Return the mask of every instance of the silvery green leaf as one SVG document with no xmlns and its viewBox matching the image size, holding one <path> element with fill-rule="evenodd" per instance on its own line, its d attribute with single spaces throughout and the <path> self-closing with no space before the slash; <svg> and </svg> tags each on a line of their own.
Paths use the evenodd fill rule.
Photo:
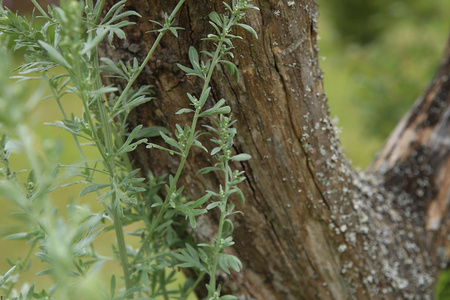
<svg viewBox="0 0 450 300">
<path fill-rule="evenodd" d="M 195 70 L 199 70 L 200 68 L 199 58 L 197 50 L 193 47 L 191 46 L 189 49 L 188 53 L 190 61 Z"/>
<path fill-rule="evenodd" d="M 20 233 L 12 234 L 7 236 L 2 239 L 6 240 L 14 240 L 27 239 L 28 233 L 24 232 L 22 232 Z"/>
<path fill-rule="evenodd" d="M 251 156 L 249 154 L 243 153 L 241 154 L 239 154 L 231 157 L 230 159 L 234 161 L 246 161 L 251 159 Z"/>
<path fill-rule="evenodd" d="M 200 141 L 196 140 L 194 140 L 193 143 L 194 145 L 202 149 L 207 153 L 208 153 L 208 150 L 204 147 Z"/>
<path fill-rule="evenodd" d="M 194 112 L 194 110 L 185 108 L 183 108 L 181 109 L 174 114 L 178 114 L 177 115 L 179 114 L 188 113 Z"/>
<path fill-rule="evenodd" d="M 255 30 L 250 26 L 245 24 L 239 23 L 235 24 L 245 29 L 249 32 L 257 39 L 258 39 L 258 36 Z"/>
<path fill-rule="evenodd" d="M 136 142 L 132 143 L 131 144 L 132 141 L 140 131 L 142 129 L 143 125 L 137 125 L 128 136 L 126 141 L 124 143 L 114 155 L 116 156 L 120 156 L 124 153 L 133 151 L 138 145 L 142 143 L 147 142 L 147 139 L 141 139 Z"/>
<path fill-rule="evenodd" d="M 110 285 L 110 292 L 111 298 L 113 298 L 115 293 L 116 282 L 115 275 L 113 275 L 111 276 Z"/>
<path fill-rule="evenodd" d="M 212 12 L 209 14 L 209 18 L 216 24 L 220 26 L 223 26 L 221 19 L 218 13 L 216 12 Z"/>
<path fill-rule="evenodd" d="M 211 21 L 208 22 L 211 24 L 218 34 L 222 33 L 221 32 L 221 31 L 215 23 Z"/>
<path fill-rule="evenodd" d="M 200 100 L 199 98 L 200 107 L 204 107 L 203 106 L 205 103 L 210 93 L 211 87 L 208 87 L 205 92 L 201 95 Z"/>
<path fill-rule="evenodd" d="M 214 114 L 229 114 L 231 112 L 231 108 L 229 106 L 225 106 L 223 107 L 222 107 L 217 110 L 216 110 Z"/>
<path fill-rule="evenodd" d="M 177 63 L 177 66 L 182 70 L 188 75 L 198 76 L 199 77 L 203 79 L 205 78 L 204 74 L 199 70 L 196 70 L 189 68 Z"/>
<path fill-rule="evenodd" d="M 221 253 L 218 256 L 218 264 L 222 270 L 226 272 L 227 274 L 231 274 L 230 273 L 229 269 L 230 267 L 237 272 L 239 272 L 242 267 L 242 264 L 240 260 L 236 257 L 232 255 Z"/>
<path fill-rule="evenodd" d="M 227 72 L 231 75 L 235 74 L 236 72 L 237 80 L 238 82 L 239 80 L 239 72 L 237 66 L 233 63 L 229 61 L 223 60 L 219 61 L 224 64 L 227 70 Z"/>
<path fill-rule="evenodd" d="M 105 37 L 108 33 L 108 30 L 104 28 L 98 28 L 96 32 L 97 35 L 92 39 L 87 39 L 89 40 L 85 43 L 83 48 L 80 54 L 83 55 L 85 54 L 92 49 L 98 46 L 98 45 Z"/>
<path fill-rule="evenodd" d="M 82 189 L 82 190 L 79 195 L 80 197 L 92 192 L 94 192 L 107 187 L 112 186 L 109 184 L 91 184 Z"/>
<path fill-rule="evenodd" d="M 37 273 L 36 272 L 36 276 L 40 276 L 53 274 L 53 269 L 51 268 L 47 269 L 46 269 Z"/>
<path fill-rule="evenodd" d="M 46 50 L 48 54 L 53 60 L 55 62 L 69 70 L 71 68 L 69 64 L 61 54 L 54 48 L 50 45 L 42 41 L 38 41 L 41 46 Z"/>
<path fill-rule="evenodd" d="M 115 156 L 119 156 L 125 153 L 134 151 L 137 147 L 139 145 L 147 142 L 147 139 L 143 138 L 145 139 L 141 139 L 133 143 L 129 144 L 124 144 L 115 154 Z"/>
<path fill-rule="evenodd" d="M 207 200 L 208 201 L 211 196 L 211 194 L 205 194 L 205 195 L 198 199 L 198 200 L 187 203 L 191 208 L 195 208 L 200 206 L 204 204 Z"/>
<path fill-rule="evenodd" d="M 210 210 L 216 207 L 221 203 L 219 202 L 212 202 L 214 203 L 210 203 L 206 208 L 206 210 Z"/>
<path fill-rule="evenodd" d="M 245 205 L 245 198 L 242 192 L 239 188 L 236 188 L 236 194 L 237 194 L 242 205 Z"/>
<path fill-rule="evenodd" d="M 219 171 L 222 169 L 215 167 L 206 167 L 201 169 L 196 173 L 202 174 L 206 174 L 212 171 Z"/>
<path fill-rule="evenodd" d="M 211 108 L 203 112 L 198 116 L 203 117 L 208 117 L 212 115 L 223 113 L 226 113 L 226 111 L 231 110 L 227 105 L 226 107 L 227 109 L 220 111 L 220 110 L 225 103 L 225 99 L 221 99 Z"/>
<path fill-rule="evenodd" d="M 212 156 L 218 153 L 222 148 L 220 147 L 215 147 L 211 152 L 211 154 Z"/>
<path fill-rule="evenodd" d="M 78 131 L 74 131 L 74 130 L 66 126 L 63 122 L 59 121 L 54 122 L 56 123 L 45 123 L 43 124 L 48 125 L 60 128 L 64 130 L 69 132 L 70 133 L 75 135 L 86 139 L 90 141 L 93 141 L 93 139 L 85 135 L 80 134 Z"/>
<path fill-rule="evenodd" d="M 115 92 L 119 89 L 116 88 L 111 85 L 107 86 L 103 86 L 96 90 L 88 92 L 90 96 L 95 98 L 96 97 L 102 97 L 103 95 Z"/>
<path fill-rule="evenodd" d="M 16 266 L 14 266 L 11 268 L 3 275 L 1 280 L 0 281 L 0 286 L 1 288 L 8 279 L 11 275 L 14 270 L 15 270 Z"/>
<path fill-rule="evenodd" d="M 239 299 L 235 296 L 231 295 L 226 295 L 222 296 L 218 299 L 223 300 L 235 300 Z"/>
<path fill-rule="evenodd" d="M 182 151 L 181 147 L 178 144 L 174 139 L 169 137 L 162 132 L 160 132 L 160 136 L 163 138 L 166 143 L 179 150 Z"/>
</svg>

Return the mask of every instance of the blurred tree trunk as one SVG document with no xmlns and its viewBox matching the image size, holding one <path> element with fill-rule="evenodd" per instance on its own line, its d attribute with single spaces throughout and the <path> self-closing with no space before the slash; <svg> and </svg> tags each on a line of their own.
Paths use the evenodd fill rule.
<svg viewBox="0 0 450 300">
<path fill-rule="evenodd" d="M 450 199 L 450 96 L 450 47 L 447 52 L 438 73 L 428 89 L 401 122 L 367 173 L 359 174 L 353 170 L 344 156 L 328 113 L 321 72 L 318 65 L 317 30 L 318 9 L 314 0 L 283 1 L 254 1 L 261 11 L 249 11 L 244 21 L 255 28 L 259 36 L 258 41 L 244 31 L 236 32 L 245 38 L 236 42 L 235 59 L 241 74 L 240 82 L 219 67 L 213 76 L 212 93 L 207 105 L 211 106 L 223 97 L 232 108 L 237 130 L 236 152 L 250 153 L 254 159 L 244 163 L 236 163 L 235 167 L 245 170 L 248 179 L 240 185 L 248 201 L 241 209 L 246 216 L 236 216 L 235 245 L 232 250 L 244 263 L 244 271 L 220 278 L 225 291 L 237 295 L 241 299 L 424 299 L 431 299 L 439 268 L 445 265 L 449 256 L 448 233 L 450 222 L 447 206 Z M 180 14 L 178 25 L 184 27 L 179 39 L 166 35 L 138 83 L 154 84 L 158 99 L 133 111 L 129 120 L 132 126 L 139 124 L 168 126 L 172 131 L 177 123 L 189 122 L 188 116 L 173 114 L 189 103 L 186 92 L 199 94 L 201 82 L 187 76 L 176 67 L 175 62 L 187 63 L 187 49 L 192 45 L 199 49 L 208 49 L 212 45 L 200 39 L 212 30 L 208 23 L 209 11 L 223 11 L 222 0 L 187 1 Z M 126 42 L 118 41 L 116 51 L 106 54 L 126 61 L 136 56 L 142 60 L 155 38 L 154 34 L 145 33 L 154 28 L 149 19 L 161 20 L 164 12 L 171 12 L 176 0 L 129 0 L 126 8 L 138 11 L 144 18 L 135 21 L 139 24 L 128 29 Z M 217 189 L 218 177 L 194 175 L 200 168 L 211 164 L 209 155 L 196 150 L 189 158 L 183 180 L 186 192 L 196 198 L 207 189 Z M 137 166 L 160 173 L 173 171 L 177 165 L 176 158 L 154 150 L 140 149 L 134 158 Z M 197 239 L 210 239 L 214 237 L 217 216 L 209 215 L 199 221 Z M 108 0 L 109 5 L 116 1 Z"/>
<path fill-rule="evenodd" d="M 29 0 L 3 0 L 3 5 L 8 8 L 12 11 L 19 11 L 22 13 L 27 12 L 31 12 L 34 8 L 34 4 Z M 50 4 L 58 4 L 60 0 L 37 0 L 37 1 L 41 6 L 45 7 Z"/>
</svg>

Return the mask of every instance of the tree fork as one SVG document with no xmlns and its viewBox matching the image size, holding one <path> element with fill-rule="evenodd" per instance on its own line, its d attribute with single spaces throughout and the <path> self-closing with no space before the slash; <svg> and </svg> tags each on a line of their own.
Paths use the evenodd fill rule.
<svg viewBox="0 0 450 300">
<path fill-rule="evenodd" d="M 237 130 L 236 151 L 252 154 L 253 160 L 235 165 L 246 172 L 247 180 L 240 186 L 248 201 L 241 209 L 246 216 L 236 216 L 235 245 L 232 250 L 244 263 L 244 271 L 220 278 L 225 290 L 243 299 L 398 299 L 431 299 L 439 268 L 446 263 L 448 256 L 448 233 L 450 221 L 446 213 L 450 187 L 449 136 L 449 47 L 435 80 L 395 130 L 384 149 L 366 174 L 359 174 L 353 170 L 343 154 L 328 112 L 321 71 L 318 65 L 318 50 L 316 42 L 318 12 L 315 0 L 294 1 L 254 1 L 261 11 L 249 11 L 244 21 L 258 31 L 258 41 L 244 30 L 237 32 L 245 39 L 236 43 L 235 62 L 241 73 L 240 81 L 226 73 L 223 68 L 217 68 L 212 80 L 212 95 L 208 100 L 209 107 L 224 97 L 232 108 Z M 211 32 L 207 17 L 212 10 L 223 10 L 222 0 L 208 1 L 188 1 L 180 11 L 178 25 L 185 28 L 178 38 L 166 35 L 137 84 L 154 84 L 158 99 L 142 106 L 130 114 L 130 125 L 165 126 L 171 128 L 188 120 L 185 115 L 175 115 L 176 111 L 189 103 L 185 92 L 199 93 L 201 82 L 187 76 L 175 66 L 176 62 L 186 63 L 188 48 L 192 45 L 199 49 L 212 47 L 201 39 Z M 128 60 L 135 56 L 142 60 L 156 36 L 145 32 L 155 29 L 148 19 L 158 20 L 178 2 L 173 0 L 128 0 L 127 5 L 142 15 L 143 19 L 136 19 L 137 26 L 128 28 L 127 41 L 118 41 L 114 53 L 105 46 L 103 52 L 118 59 Z M 188 158 L 182 179 L 187 191 L 194 199 L 205 190 L 217 187 L 218 177 L 195 175 L 197 170 L 209 164 L 209 156 L 197 151 Z M 142 147 L 133 157 L 136 165 L 143 169 L 161 173 L 175 171 L 178 161 L 164 152 L 150 151 Z M 197 238 L 209 240 L 214 237 L 218 216 L 209 214 L 198 222 Z M 115 1 L 107 0 L 109 6 Z"/>
</svg>

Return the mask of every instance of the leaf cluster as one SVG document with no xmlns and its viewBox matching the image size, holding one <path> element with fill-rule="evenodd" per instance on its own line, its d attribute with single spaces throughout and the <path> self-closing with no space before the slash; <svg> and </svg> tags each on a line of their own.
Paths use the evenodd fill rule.
<svg viewBox="0 0 450 300">
<path fill-rule="evenodd" d="M 211 278 L 206 288 L 211 299 L 235 299 L 234 295 L 220 295 L 221 286 L 214 283 L 218 267 L 228 274 L 232 270 L 239 271 L 243 266 L 237 257 L 225 253 L 226 249 L 234 244 L 232 236 L 234 225 L 229 217 L 236 213 L 234 203 L 228 199 L 235 193 L 244 205 L 244 197 L 237 185 L 245 179 L 242 171 L 232 170 L 229 161 L 245 161 L 251 157 L 246 154 L 232 155 L 233 141 L 236 134 L 231 118 L 226 116 L 232 111 L 223 98 L 210 108 L 204 109 L 211 92 L 210 81 L 216 66 L 223 63 L 232 73 L 237 73 L 236 65 L 224 58 L 233 58 L 233 39 L 241 38 L 230 33 L 232 26 L 239 26 L 257 35 L 252 28 L 239 22 L 244 15 L 243 10 L 256 7 L 243 0 L 233 0 L 225 14 L 210 13 L 210 23 L 217 33 L 206 37 L 217 46 L 214 53 L 189 48 L 189 59 L 192 67 L 178 66 L 189 75 L 200 77 L 205 82 L 198 98 L 192 93 L 187 94 L 192 108 L 182 108 L 176 114 L 189 113 L 194 115 L 190 124 L 175 125 L 176 129 L 172 136 L 166 128 L 140 126 L 128 128 L 127 117 L 131 110 L 153 99 L 150 85 L 133 88 L 134 82 L 147 63 L 164 34 L 169 31 L 176 36 L 180 27 L 175 26 L 175 16 L 185 1 L 180 0 L 170 15 L 164 13 L 164 23 L 152 21 L 160 26 L 157 39 L 143 62 L 115 62 L 109 58 L 99 57 L 97 47 L 105 38 L 112 47 L 113 37 L 125 39 L 123 27 L 133 25 L 129 17 L 141 17 L 135 11 L 125 11 L 125 0 L 121 0 L 110 8 L 102 18 L 105 0 L 62 0 L 60 6 L 52 6 L 45 10 L 32 0 L 40 14 L 39 19 L 33 14 L 29 20 L 0 7 L 0 40 L 11 40 L 15 45 L 12 50 L 24 50 L 26 62 L 18 68 L 15 78 L 20 81 L 32 79 L 38 71 L 52 94 L 44 98 L 53 98 L 61 111 L 63 119 L 47 125 L 61 129 L 71 135 L 80 158 L 81 164 L 62 165 L 57 162 L 62 147 L 56 142 L 42 145 L 42 154 L 35 151 L 36 138 L 33 129 L 27 126 L 24 121 L 43 97 L 41 90 L 29 97 L 21 91 L 20 86 L 10 87 L 6 84 L 9 72 L 8 64 L 1 64 L 5 69 L 0 76 L 0 124 L 14 139 L 9 139 L 5 133 L 0 140 L 0 192 L 17 205 L 26 228 L 7 236 L 8 240 L 25 240 L 30 246 L 27 256 L 16 261 L 9 261 L 12 268 L 0 278 L 0 288 L 5 290 L 8 297 L 15 293 L 15 299 L 51 299 L 57 296 L 64 299 L 76 299 L 89 293 L 82 288 L 94 280 L 104 264 L 112 260 L 120 261 L 124 288 L 118 291 L 116 275 L 111 276 L 109 288 L 96 289 L 97 297 L 108 299 L 146 298 L 185 299 L 197 286 L 203 276 L 207 275 Z M 225 181 L 218 188 L 218 192 L 208 191 L 199 198 L 192 201 L 178 182 L 193 145 L 212 155 L 217 161 L 215 165 L 199 170 L 200 175 L 214 171 L 223 172 Z M 156 177 L 150 172 L 143 174 L 141 170 L 133 167 L 128 155 L 142 144 L 178 155 L 181 161 L 175 174 Z M 79 197 L 95 194 L 102 211 L 95 213 L 75 200 L 67 208 L 67 218 L 60 214 L 52 203 L 52 191 L 74 184 L 83 184 Z M 18 293 L 16 284 L 20 275 L 29 269 L 33 255 L 47 266 L 37 275 L 54 277 L 55 286 L 37 291 L 35 286 L 23 286 Z M 197 245 L 192 238 L 199 216 L 218 208 L 220 213 L 217 236 L 211 243 L 203 242 Z M 13 143 L 17 143 L 25 152 L 31 167 L 25 182 L 21 182 L 9 162 Z M 97 238 L 107 231 L 113 231 L 116 237 L 113 258 L 102 255 L 95 247 Z M 80 116 L 67 114 L 62 100 L 69 94 L 76 96 L 84 108 Z M 192 268 L 198 277 L 194 280 L 188 279 L 184 285 L 174 287 L 178 268 Z M 140 237 L 141 245 L 135 249 L 128 244 L 122 226 L 131 224 L 140 224 L 130 235 Z M 86 146 L 96 147 L 99 157 L 93 161 L 87 160 L 84 150 Z M 126 87 L 102 84 L 101 77 L 110 77 L 122 80 Z M 211 135 L 216 147 L 209 151 L 200 140 L 203 135 Z M 168 147 L 149 143 L 147 138 L 160 135 Z M 197 129 L 198 118 L 208 118 L 212 125 Z M 55 67 L 65 70 L 56 72 Z"/>
</svg>

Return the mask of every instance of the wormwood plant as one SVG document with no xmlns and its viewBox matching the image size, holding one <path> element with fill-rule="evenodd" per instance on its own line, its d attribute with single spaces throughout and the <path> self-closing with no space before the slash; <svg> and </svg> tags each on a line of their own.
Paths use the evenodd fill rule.
<svg viewBox="0 0 450 300">
<path fill-rule="evenodd" d="M 232 154 L 235 133 L 229 107 L 222 98 L 212 108 L 203 109 L 211 91 L 210 80 L 217 65 L 222 64 L 232 73 L 238 73 L 236 66 L 227 59 L 232 57 L 233 39 L 240 37 L 231 34 L 232 26 L 240 26 L 257 36 L 252 27 L 238 22 L 244 17 L 244 11 L 255 7 L 245 0 L 233 0 L 231 4 L 224 4 L 227 11 L 223 14 L 212 12 L 209 16 L 214 32 L 204 39 L 215 43 L 215 52 L 189 50 L 190 67 L 177 64 L 188 75 L 200 77 L 204 83 L 198 98 L 195 91 L 187 94 L 191 107 L 180 109 L 177 114 L 185 113 L 194 115 L 190 124 L 177 125 L 173 136 L 165 128 L 136 126 L 128 129 L 127 116 L 132 109 L 152 99 L 150 86 L 135 88 L 133 84 L 151 57 L 163 36 L 168 32 L 176 35 L 181 28 L 174 26 L 176 15 L 185 1 L 180 0 L 171 13 L 165 15 L 164 22 L 152 21 L 161 28 L 155 30 L 157 38 L 143 62 L 115 62 L 108 58 L 100 58 L 96 48 L 103 39 L 126 38 L 122 27 L 134 24 L 125 19 L 130 16 L 139 16 L 136 12 L 124 10 L 126 0 L 119 1 L 102 17 L 104 0 L 92 1 L 62 0 L 60 7 L 49 7 L 45 11 L 35 0 L 31 0 L 41 16 L 32 15 L 30 20 L 1 7 L 0 28 L 0 40 L 25 53 L 26 63 L 20 66 L 16 79 L 27 80 L 38 74 L 42 76 L 63 116 L 63 120 L 50 124 L 68 132 L 72 137 L 81 161 L 80 165 L 63 165 L 56 162 L 62 151 L 59 144 L 51 140 L 42 141 L 39 151 L 35 150 L 38 142 L 32 128 L 26 125 L 25 119 L 39 102 L 45 92 L 41 89 L 29 96 L 21 83 L 9 84 L 9 61 L 6 47 L 1 47 L 0 100 L 0 124 L 2 131 L 0 160 L 3 166 L 0 170 L 0 193 L 17 205 L 25 230 L 5 238 L 25 240 L 29 249 L 25 257 L 9 262 L 12 266 L 0 279 L 0 291 L 6 298 L 21 299 L 132 299 L 187 299 L 206 274 L 210 278 L 206 287 L 209 299 L 237 299 L 230 295 L 222 295 L 216 277 L 218 269 L 230 274 L 230 268 L 238 272 L 242 266 L 238 258 L 225 253 L 225 249 L 233 244 L 231 215 L 237 213 L 229 197 L 235 193 L 243 204 L 244 198 L 237 185 L 245 179 L 242 171 L 230 169 L 229 161 L 243 161 L 251 158 L 248 154 Z M 178 182 L 189 154 L 194 146 L 208 152 L 199 139 L 206 134 L 211 135 L 211 141 L 218 145 L 209 152 L 217 161 L 214 165 L 201 169 L 198 173 L 220 172 L 224 173 L 224 182 L 214 191 L 205 191 L 205 196 L 191 201 Z M 151 172 L 142 178 L 139 169 L 134 169 L 127 155 L 139 145 L 147 143 L 147 138 L 160 135 L 169 146 L 147 144 L 147 148 L 157 148 L 181 158 L 175 175 L 155 177 Z M 78 196 L 95 193 L 102 210 L 97 214 L 75 200 L 68 206 L 66 216 L 57 212 L 52 201 L 51 191 L 76 183 L 85 185 Z M 196 243 L 188 233 L 196 228 L 196 217 L 216 208 L 221 212 L 217 235 L 210 244 L 204 242 Z M 52 275 L 55 284 L 49 288 L 38 288 L 34 284 L 17 287 L 21 275 L 27 271 L 34 255 L 49 266 L 37 275 Z M 111 274 L 109 288 L 99 285 L 97 281 L 101 266 L 109 260 L 118 260 L 122 268 L 120 279 Z M 106 257 L 96 250 L 95 238 L 109 230 L 115 231 L 116 242 L 113 246 L 115 257 Z M 10 164 L 10 155 L 19 147 L 23 151 L 30 165 L 30 171 L 14 171 Z M 81 116 L 69 115 L 64 108 L 63 99 L 68 94 L 76 95 L 84 108 Z M 123 225 L 137 224 L 138 229 L 129 234 L 141 237 L 141 245 L 136 249 L 126 243 Z M 191 268 L 197 276 L 176 287 L 175 282 L 178 268 Z M 122 78 L 126 83 L 124 88 L 102 84 L 101 75 Z M 96 147 L 100 157 L 93 161 L 87 159 L 84 151 L 87 146 Z M 211 119 L 211 126 L 197 128 L 199 118 Z M 20 172 L 28 174 L 24 184 Z M 64 72 L 55 72 L 55 67 L 63 68 Z"/>
</svg>

